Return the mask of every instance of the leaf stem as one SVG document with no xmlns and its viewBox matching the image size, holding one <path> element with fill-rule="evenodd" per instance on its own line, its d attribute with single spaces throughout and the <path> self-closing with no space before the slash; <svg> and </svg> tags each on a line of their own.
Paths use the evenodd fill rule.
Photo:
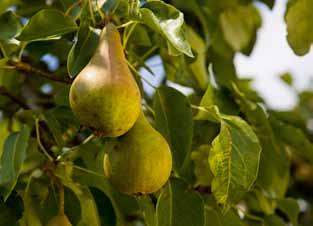
<svg viewBox="0 0 313 226">
<path fill-rule="evenodd" d="M 4 58 L 8 58 L 8 57 L 5 51 L 3 44 L 0 42 L 0 49 L 4 57 Z"/>
<path fill-rule="evenodd" d="M 37 142 L 40 148 L 44 154 L 49 160 L 49 161 L 53 162 L 53 158 L 49 155 L 47 151 L 41 142 L 40 137 L 39 124 L 39 120 L 40 119 L 36 118 L 35 123 L 36 130 L 36 134 Z"/>
<path fill-rule="evenodd" d="M 191 104 L 191 106 L 190 104 L 191 108 L 206 112 L 210 112 L 208 110 L 203 107 Z"/>
<path fill-rule="evenodd" d="M 138 22 L 136 20 L 131 26 L 128 32 L 123 34 L 123 47 L 125 50 L 128 42 L 128 41 Z"/>
<path fill-rule="evenodd" d="M 101 174 L 85 168 L 75 165 L 72 165 L 72 167 L 76 169 L 92 175 L 101 177 L 106 178 L 105 176 Z M 66 163 L 62 162 L 60 162 L 60 164 L 64 165 L 68 165 Z"/>
<path fill-rule="evenodd" d="M 86 144 L 87 143 L 95 137 L 95 136 L 96 135 L 92 134 L 86 138 L 82 143 L 82 144 Z"/>
<path fill-rule="evenodd" d="M 131 20 L 127 22 L 118 26 L 117 25 L 117 29 L 123 28 L 128 26 L 136 22 L 136 21 Z"/>
<path fill-rule="evenodd" d="M 128 65 L 135 74 L 136 72 L 136 76 L 137 75 L 142 79 L 149 85 L 153 88 L 156 89 L 158 88 L 156 87 L 145 78 L 141 75 L 140 75 L 134 66 L 127 60 L 127 63 Z"/>
<path fill-rule="evenodd" d="M 96 22 L 93 10 L 91 0 L 88 0 L 88 5 L 90 13 L 91 19 L 94 27 L 96 24 Z"/>
<path fill-rule="evenodd" d="M 62 215 L 64 214 L 64 187 L 60 182 L 59 187 L 59 214 Z"/>
<path fill-rule="evenodd" d="M 17 58 L 19 62 L 20 60 L 21 62 L 23 52 L 26 46 L 27 46 L 27 42 L 21 42 L 20 44 L 21 48 L 19 50 Z"/>
</svg>

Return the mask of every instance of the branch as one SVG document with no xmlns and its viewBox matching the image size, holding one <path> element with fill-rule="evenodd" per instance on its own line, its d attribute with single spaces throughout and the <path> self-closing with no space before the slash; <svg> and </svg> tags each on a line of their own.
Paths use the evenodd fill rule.
<svg viewBox="0 0 313 226">
<path fill-rule="evenodd" d="M 16 103 L 20 105 L 21 107 L 25 109 L 29 109 L 28 105 L 22 101 L 17 97 L 11 93 L 11 92 L 6 89 L 6 87 L 2 86 L 0 86 L 0 95 L 6 96 Z"/>
<path fill-rule="evenodd" d="M 31 73 L 33 73 L 44 78 L 57 82 L 65 83 L 67 84 L 71 84 L 72 82 L 72 80 L 68 78 L 61 78 L 57 77 L 53 74 L 42 70 L 34 67 L 32 65 L 22 62 L 18 62 L 10 60 L 8 63 L 8 64 L 13 66 L 17 69 L 15 70 Z"/>
</svg>

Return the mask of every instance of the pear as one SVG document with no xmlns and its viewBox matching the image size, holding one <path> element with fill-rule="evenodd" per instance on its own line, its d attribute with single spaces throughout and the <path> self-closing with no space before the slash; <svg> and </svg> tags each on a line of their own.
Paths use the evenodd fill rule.
<svg viewBox="0 0 313 226">
<path fill-rule="evenodd" d="M 93 56 L 90 61 L 77 76 L 71 85 L 69 98 L 72 110 L 82 125 L 89 127 L 95 130 L 104 137 L 116 137 L 125 133 L 133 126 L 139 115 L 141 103 L 140 91 L 128 67 L 121 43 L 121 39 L 118 30 L 113 24 L 109 23 L 104 28 L 101 33 L 98 46 Z"/>
<path fill-rule="evenodd" d="M 46 226 L 72 226 L 72 225 L 69 220 L 65 214 L 58 214 L 58 215 L 54 217 L 50 220 Z"/>
<path fill-rule="evenodd" d="M 112 149 L 104 156 L 104 172 L 111 182 L 120 192 L 128 194 L 143 194 L 152 193 L 160 189 L 167 181 L 170 175 L 172 167 L 172 155 L 168 144 L 161 134 L 154 129 L 148 122 L 143 113 L 141 113 L 134 126 L 124 135 L 118 138 L 112 146 Z"/>
</svg>

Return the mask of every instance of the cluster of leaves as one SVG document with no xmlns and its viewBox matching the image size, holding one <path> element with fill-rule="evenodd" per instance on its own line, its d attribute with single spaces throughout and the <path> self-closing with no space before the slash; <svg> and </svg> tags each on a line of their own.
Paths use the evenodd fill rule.
<svg viewBox="0 0 313 226">
<path fill-rule="evenodd" d="M 0 113 L 0 187 L 0 225 L 42 226 L 58 212 L 58 188 L 61 183 L 65 186 L 65 211 L 73 225 L 102 225 L 191 226 L 225 226 L 236 225 L 279 226 L 289 224 L 298 225 L 299 199 L 312 202 L 310 191 L 313 187 L 313 141 L 312 132 L 313 93 L 308 91 L 299 94 L 299 105 L 289 112 L 270 111 L 254 90 L 250 88 L 250 80 L 239 79 L 233 61 L 236 53 L 250 54 L 256 40 L 256 34 L 261 25 L 261 18 L 255 4 L 267 4 L 271 9 L 275 0 L 264 0 L 260 2 L 249 0 L 201 0 L 143 1 L 109 0 L 105 1 L 79 0 L 2 0 L 0 4 Z M 153 124 L 167 140 L 171 147 L 174 165 L 172 176 L 166 185 L 156 194 L 141 196 L 126 196 L 115 190 L 104 176 L 102 167 L 103 157 L 108 148 L 106 140 L 95 137 L 89 129 L 81 127 L 71 112 L 68 101 L 69 86 L 72 80 L 88 62 L 98 43 L 99 31 L 109 19 L 118 25 L 123 37 L 123 45 L 130 66 L 145 98 L 144 105 Z M 313 41 L 313 0 L 292 0 L 288 3 L 285 18 L 288 34 L 288 42 L 295 53 L 302 55 L 308 52 Z M 151 69 L 145 63 L 148 58 L 156 55 L 161 57 L 165 72 L 161 87 L 156 88 L 152 97 L 143 89 L 139 68 Z M 301 225 L 311 225 L 313 221 L 312 209 L 303 209 L 301 220 Z M 168 85 L 173 83 L 189 87 L 194 91 L 187 96 Z M 281 78 L 292 86 L 291 75 L 285 74 Z"/>
</svg>

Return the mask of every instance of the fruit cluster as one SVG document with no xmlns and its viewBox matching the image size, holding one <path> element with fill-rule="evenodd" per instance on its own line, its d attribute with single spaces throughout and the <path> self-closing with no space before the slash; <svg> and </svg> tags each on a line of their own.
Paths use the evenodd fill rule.
<svg viewBox="0 0 313 226">
<path fill-rule="evenodd" d="M 70 90 L 70 103 L 72 110 L 82 125 L 86 126 L 93 129 L 103 137 L 116 137 L 113 147 L 104 157 L 104 171 L 111 182 L 119 191 L 129 194 L 145 194 L 154 192 L 160 189 L 166 182 L 170 176 L 172 165 L 172 158 L 170 149 L 168 144 L 161 134 L 154 129 L 149 123 L 142 112 L 140 91 L 128 67 L 121 42 L 121 38 L 117 29 L 111 22 L 104 27 L 100 37 L 99 45 L 90 61 L 78 75 L 75 79 Z"/>
</svg>

